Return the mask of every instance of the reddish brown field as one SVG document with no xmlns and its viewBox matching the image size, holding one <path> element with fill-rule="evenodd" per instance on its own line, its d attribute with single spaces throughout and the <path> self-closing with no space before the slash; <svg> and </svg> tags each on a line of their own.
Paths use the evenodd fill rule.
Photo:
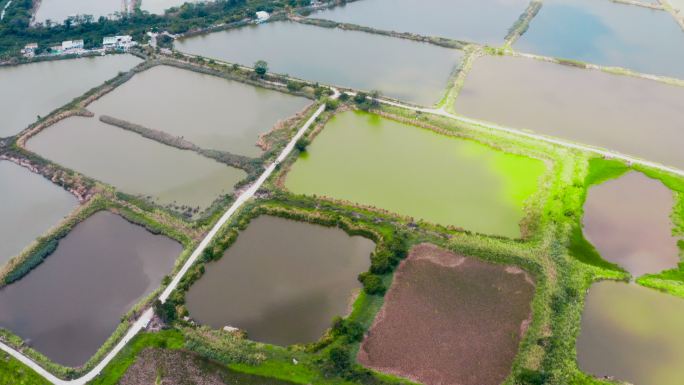
<svg viewBox="0 0 684 385">
<path fill-rule="evenodd" d="M 429 244 L 421 244 L 412 249 L 407 259 L 399 266 L 393 283 L 385 298 L 385 303 L 362 344 L 357 358 L 360 363 L 375 370 L 403 377 L 429 385 L 499 385 L 508 375 L 521 338 L 529 324 L 534 287 L 532 280 L 519 269 L 486 263 L 472 258 L 463 257 Z"/>
</svg>

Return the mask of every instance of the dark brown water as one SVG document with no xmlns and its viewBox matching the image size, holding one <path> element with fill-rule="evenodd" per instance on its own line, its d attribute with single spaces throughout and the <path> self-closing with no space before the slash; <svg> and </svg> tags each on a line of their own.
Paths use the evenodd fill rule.
<svg viewBox="0 0 684 385">
<path fill-rule="evenodd" d="M 320 338 L 325 329 L 329 327 L 334 316 L 346 314 L 352 292 L 360 286 L 356 278 L 359 273 L 367 270 L 370 262 L 369 256 L 374 247 L 374 242 L 359 236 L 351 237 L 341 230 L 268 216 L 262 216 L 253 220 L 219 261 L 207 265 L 205 275 L 187 292 L 187 304 L 191 317 L 202 323 L 219 329 L 227 325 L 246 330 L 250 338 L 258 341 L 282 345 L 313 342 Z"/>
<path fill-rule="evenodd" d="M 631 172 L 619 178 L 590 188 L 584 208 L 584 235 L 597 249 L 604 259 L 618 264 L 635 276 L 658 272 L 676 266 L 679 260 L 678 255 L 677 238 L 673 237 L 670 216 L 674 204 L 672 192 L 659 181 L 647 177 L 641 173 Z"/>
<path fill-rule="evenodd" d="M 464 385 L 500 385 L 508 374 L 531 315 L 531 303 L 534 293 L 534 284 L 520 269 L 487 263 L 471 258 L 463 257 L 429 244 L 422 244 L 413 248 L 407 260 L 401 263 L 391 287 L 386 296 L 385 303 L 362 345 L 358 357 L 359 362 L 376 370 L 408 378 L 427 385 L 457 384 Z"/>
<path fill-rule="evenodd" d="M 600 282 L 593 285 L 587 295 L 585 309 L 582 317 L 581 332 L 577 342 L 577 360 L 582 370 L 600 377 L 608 376 L 637 385 L 681 385 L 684 375 L 684 300 L 633 284 L 614 282 Z"/>
<path fill-rule="evenodd" d="M 78 366 L 86 362 L 98 349 L 118 326 L 120 319 L 136 302 L 159 286 L 162 278 L 171 272 L 175 260 L 182 250 L 181 245 L 164 236 L 154 235 L 110 212 L 99 212 L 76 226 L 68 236 L 61 240 L 58 249 L 33 271 L 19 281 L 0 290 L 0 327 L 10 330 L 24 339 L 31 346 L 59 364 L 70 366 Z"/>
</svg>

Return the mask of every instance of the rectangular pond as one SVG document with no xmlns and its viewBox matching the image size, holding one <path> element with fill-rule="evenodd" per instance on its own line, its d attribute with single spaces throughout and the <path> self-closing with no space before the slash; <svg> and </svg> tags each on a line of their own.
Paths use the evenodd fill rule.
<svg viewBox="0 0 684 385">
<path fill-rule="evenodd" d="M 57 224 L 77 206 L 78 202 L 74 196 L 65 190 L 39 175 L 32 173 L 27 169 L 7 161 L 0 160 L 0 195 L 2 199 L 0 206 L 0 270 L 13 257 L 18 254 L 36 238 Z"/>
<path fill-rule="evenodd" d="M 187 53 L 216 58 L 253 67 L 255 61 L 264 60 L 268 62 L 270 70 L 276 73 L 288 74 L 303 79 L 369 91 L 377 89 L 388 96 L 424 105 L 434 104 L 442 97 L 451 74 L 462 58 L 463 52 L 423 43 L 355 31 L 317 27 L 286 21 L 251 26 L 187 38 L 174 43 L 177 49 Z"/>
<path fill-rule="evenodd" d="M 481 233 L 501 235 L 514 238 L 520 237 L 519 223 L 524 216 L 523 204 L 537 188 L 538 180 L 545 170 L 543 161 L 502 152 L 476 142 L 448 137 L 431 131 L 362 112 L 344 112 L 332 118 L 292 167 L 285 179 L 285 187 L 295 193 L 330 197 L 372 206 L 443 225 L 452 225 Z"/>
<path fill-rule="evenodd" d="M 412 249 L 407 259 L 400 264 L 384 303 L 359 350 L 358 359 L 361 364 L 379 371 L 407 378 L 415 382 L 431 385 L 444 384 L 477 385 L 500 385 L 508 375 L 521 340 L 532 318 L 531 302 L 535 291 L 533 280 L 518 268 L 491 264 L 455 254 L 430 244 L 421 244 Z"/>
<path fill-rule="evenodd" d="M 125 4 L 127 0 L 41 0 L 34 18 L 35 22 L 44 23 L 49 20 L 54 24 L 62 24 L 69 16 L 84 15 L 92 15 L 95 22 L 101 16 L 109 17 L 118 12 L 122 13 L 126 11 Z"/>
<path fill-rule="evenodd" d="M 656 273 L 676 267 L 679 261 L 678 239 L 672 235 L 673 224 L 670 218 L 675 204 L 673 194 L 663 183 L 637 172 L 630 172 L 620 178 L 608 181 L 590 188 L 584 205 L 583 232 L 586 239 L 592 243 L 603 258 L 620 266 L 636 277 L 649 273 Z"/>
<path fill-rule="evenodd" d="M 608 0 L 545 0 L 539 14 L 532 20 L 528 30 L 514 46 L 519 51 L 583 61 L 601 65 L 625 67 L 639 72 L 680 78 L 684 77 L 684 31 L 668 12 L 636 6 L 616 3 Z"/>
<path fill-rule="evenodd" d="M 353 2 L 314 13 L 311 17 L 361 25 L 389 31 L 408 32 L 428 36 L 436 36 L 497 46 L 502 45 L 509 30 L 528 6 L 529 0 L 482 0 L 478 1 L 466 0 L 365 0 Z"/>
<path fill-rule="evenodd" d="M 122 191 L 131 194 L 150 197 L 155 201 L 165 205 L 170 204 L 202 209 L 206 208 L 221 195 L 232 193 L 234 185 L 245 177 L 246 173 L 239 169 L 230 167 L 199 155 L 193 152 L 180 150 L 143 137 L 137 134 L 100 122 L 97 118 L 74 117 L 60 121 L 27 141 L 27 148 L 68 168 L 73 169 L 91 177 L 113 185 Z"/>
<path fill-rule="evenodd" d="M 157 66 L 135 75 L 132 79 L 87 107 L 97 115 L 107 115 L 149 128 L 164 131 L 174 136 L 181 137 L 203 148 L 226 151 L 236 154 L 254 157 L 260 156 L 262 151 L 256 144 L 261 133 L 266 133 L 280 120 L 290 117 L 311 103 L 309 99 L 290 95 L 212 76 L 168 66 Z"/>
<path fill-rule="evenodd" d="M 54 253 L 22 279 L 0 290 L 0 327 L 7 329 L 22 337 L 27 344 L 59 364 L 76 367 L 84 364 L 116 329 L 122 316 L 130 310 L 132 306 L 159 286 L 163 277 L 171 273 L 176 257 L 183 251 L 180 244 L 163 236 L 151 234 L 142 227 L 132 224 L 121 217 L 109 212 L 98 212 L 79 224 L 62 240 Z"/>
<path fill-rule="evenodd" d="M 321 338 L 325 330 L 330 327 L 333 317 L 347 314 L 354 290 L 361 288 L 356 276 L 367 270 L 370 263 L 370 255 L 375 247 L 374 242 L 359 236 L 349 236 L 342 229 L 331 228 L 269 216 L 261 216 L 252 220 L 247 229 L 241 232 L 235 243 L 228 249 L 219 261 L 207 264 L 205 275 L 191 287 L 186 296 L 186 305 L 192 318 L 213 328 L 236 327 L 246 331 L 250 339 L 273 344 L 284 345 L 314 342 Z"/>
<path fill-rule="evenodd" d="M 684 376 L 684 315 L 684 300 L 633 284 L 609 281 L 596 283 L 589 290 L 581 323 L 581 330 L 577 343 L 577 358 L 580 369 L 598 377 L 610 376 L 618 381 L 624 381 L 637 385 L 680 385 Z"/>
<path fill-rule="evenodd" d="M 462 115 L 520 129 L 530 129 L 536 133 L 558 137 L 573 141 L 605 148 L 675 167 L 684 168 L 684 124 L 684 88 L 646 79 L 616 75 L 524 58 L 514 57 L 485 56 L 476 60 L 455 103 L 455 110 Z"/>
<path fill-rule="evenodd" d="M 98 57 L 40 62 L 16 66 L 0 67 L 0 117 L 0 137 L 7 137 L 15 135 L 37 120 L 37 116 L 44 116 L 107 80 L 116 76 L 119 72 L 128 70 L 142 61 L 133 55 L 108 55 L 103 57 Z"/>
</svg>

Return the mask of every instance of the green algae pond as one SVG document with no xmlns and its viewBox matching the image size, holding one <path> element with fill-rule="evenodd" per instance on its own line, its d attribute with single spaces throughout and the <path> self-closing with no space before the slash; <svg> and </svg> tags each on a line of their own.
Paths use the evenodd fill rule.
<svg viewBox="0 0 684 385">
<path fill-rule="evenodd" d="M 509 29 L 513 25 L 529 4 L 529 0 L 482 0 L 478 1 L 460 0 L 363 0 L 345 4 L 314 13 L 311 17 L 371 27 L 382 30 L 407 32 L 430 36 L 435 36 L 482 43 L 494 46 L 502 45 Z"/>
<path fill-rule="evenodd" d="M 354 291 L 361 288 L 356 276 L 367 270 L 370 263 L 370 255 L 375 247 L 375 243 L 361 236 L 349 236 L 343 230 L 270 216 L 255 217 L 219 261 L 206 264 L 206 272 L 187 292 L 186 304 L 191 318 L 217 329 L 226 326 L 236 327 L 246 331 L 250 339 L 280 345 L 314 342 L 321 338 L 334 316 L 342 316 L 347 313 Z"/>
<path fill-rule="evenodd" d="M 633 284 L 606 281 L 594 284 L 589 290 L 581 323 L 581 332 L 577 342 L 577 358 L 580 369 L 599 377 L 607 376 L 636 385 L 681 385 L 684 374 L 684 314 L 684 300 L 650 289 Z"/>
<path fill-rule="evenodd" d="M 0 133 L 0 137 L 7 137 L 17 134 L 36 120 L 38 116 L 45 116 L 55 109 L 59 108 L 90 89 L 99 85 L 106 80 L 114 77 L 121 71 L 127 71 L 142 61 L 133 55 L 108 55 L 103 57 L 94 57 L 75 59 L 47 61 L 21 65 L 0 67 Z"/>
<path fill-rule="evenodd" d="M 72 194 L 41 176 L 33 173 L 27 169 L 8 161 L 0 161 L 0 195 L 2 199 L 0 206 L 0 269 L 10 259 L 18 254 L 36 238 L 46 232 L 50 227 L 55 225 L 77 206 L 78 202 Z"/>
<path fill-rule="evenodd" d="M 111 184 L 126 193 L 149 197 L 156 202 L 166 205 L 181 205 L 201 210 L 208 207 L 221 196 L 232 192 L 235 184 L 247 175 L 244 171 L 228 166 L 190 151 L 180 150 L 143 137 L 132 132 L 103 123 L 96 118 L 80 117 L 72 117 L 58 122 L 27 141 L 27 148 L 66 167 L 71 168 L 88 176 Z"/>
<path fill-rule="evenodd" d="M 478 232 L 515 238 L 522 236 L 519 224 L 524 215 L 524 202 L 537 190 L 539 177 L 545 172 L 545 165 L 542 161 L 496 150 L 477 142 L 448 137 L 431 131 L 362 112 L 344 112 L 332 118 L 292 167 L 285 179 L 285 187 L 294 193 L 329 197 L 376 207 L 442 225 L 451 225 Z"/>
<path fill-rule="evenodd" d="M 217 77 L 169 66 L 157 66 L 135 75 L 132 79 L 88 106 L 89 110 L 98 115 L 107 115 L 149 128 L 162 131 L 185 139 L 202 148 L 219 150 L 257 158 L 263 151 L 256 145 L 260 134 L 268 132 L 277 122 L 295 114 L 311 103 L 310 100 Z"/>
<path fill-rule="evenodd" d="M 424 105 L 430 105 L 438 102 L 444 93 L 451 74 L 460 63 L 463 55 L 462 51 L 435 46 L 430 44 L 356 31 L 320 27 L 285 21 L 250 26 L 177 40 L 174 46 L 180 51 L 205 57 L 210 57 L 249 66 L 260 60 L 267 61 L 271 72 L 286 74 L 312 81 L 369 91 L 378 90 L 388 96 Z"/>
<path fill-rule="evenodd" d="M 684 154 L 681 149 L 684 144 L 684 88 L 652 80 L 606 73 L 598 70 L 589 70 L 526 58 L 506 56 L 486 56 L 477 58 L 454 105 L 455 111 L 462 115 L 524 130 L 529 129 L 538 134 L 548 135 L 612 150 L 675 167 L 684 168 Z"/>
</svg>

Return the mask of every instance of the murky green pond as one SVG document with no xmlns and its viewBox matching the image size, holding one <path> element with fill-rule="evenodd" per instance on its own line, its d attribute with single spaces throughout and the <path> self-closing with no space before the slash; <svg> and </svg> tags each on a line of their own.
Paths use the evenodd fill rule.
<svg viewBox="0 0 684 385">
<path fill-rule="evenodd" d="M 283 21 L 219 32 L 178 41 L 174 45 L 180 51 L 252 66 L 258 59 L 267 61 L 271 71 L 295 76 L 303 79 L 364 90 L 380 90 L 383 94 L 400 99 L 426 105 L 436 103 L 442 96 L 451 73 L 461 60 L 463 52 L 423 43 L 354 31 L 324 28 Z"/>
<path fill-rule="evenodd" d="M 86 362 L 115 330 L 121 318 L 135 303 L 158 287 L 163 277 L 171 272 L 175 260 L 182 250 L 181 244 L 163 236 L 151 234 L 142 227 L 130 223 L 121 217 L 109 212 L 98 212 L 75 227 L 60 243 L 56 251 L 35 269 L 22 279 L 0 290 L 0 327 L 7 329 L 22 337 L 26 343 L 59 364 L 70 366 L 79 366 Z"/>
<path fill-rule="evenodd" d="M 558 137 L 613 150 L 684 169 L 684 153 L 681 149 L 684 144 L 684 88 L 644 79 L 615 75 L 523 58 L 487 56 L 477 59 L 467 77 L 463 88 L 455 104 L 456 111 L 463 115 L 520 129 L 530 129 L 537 133 Z"/>
<path fill-rule="evenodd" d="M 345 112 L 334 117 L 292 167 L 285 181 L 286 187 L 295 193 L 324 196 L 355 202 L 444 225 L 453 225 L 477 232 L 514 237 L 520 237 L 519 221 L 523 218 L 523 203 L 536 190 L 539 176 L 546 170 L 542 161 L 497 151 L 476 142 L 447 137 L 433 132 L 361 112 Z"/>
<path fill-rule="evenodd" d="M 375 247 L 373 242 L 360 236 L 348 236 L 342 229 L 330 228 L 269 216 L 261 216 L 254 219 L 219 261 L 207 264 L 205 275 L 188 290 L 186 302 L 191 318 L 218 329 L 227 325 L 246 330 L 250 339 L 280 345 L 314 342 L 320 338 L 325 330 L 329 327 L 334 316 L 347 314 L 354 289 L 361 288 L 356 278 L 358 274 L 367 270 L 370 263 L 370 254 Z"/>
<path fill-rule="evenodd" d="M 509 28 L 513 25 L 529 4 L 528 0 L 482 0 L 478 1 L 460 0 L 362 0 L 315 13 L 311 17 L 367 26 L 382 30 L 408 32 L 429 36 L 436 36 L 488 44 L 494 46 L 502 45 Z"/>
<path fill-rule="evenodd" d="M 227 151 L 232 153 L 254 157 L 261 155 L 262 151 L 257 145 L 259 134 L 268 132 L 277 121 L 290 117 L 312 102 L 307 99 L 256 87 L 216 77 L 168 66 L 157 66 L 134 76 L 131 80 L 87 107 L 97 115 L 108 115 L 150 128 L 164 131 L 172 135 L 182 137 L 203 148 Z"/>
<path fill-rule="evenodd" d="M 539 13 L 532 21 L 528 30 L 514 46 L 519 51 L 578 60 L 603 65 L 625 67 L 640 72 L 684 78 L 684 36 L 684 32 L 669 13 L 636 6 L 621 4 L 610 1 L 582 0 L 546 0 Z"/>
<path fill-rule="evenodd" d="M 66 167 L 71 168 L 93 178 L 109 183 L 126 193 L 151 197 L 162 204 L 176 204 L 204 209 L 220 196 L 231 193 L 235 184 L 247 175 L 244 171 L 227 166 L 189 151 L 184 151 L 164 145 L 136 134 L 101 122 L 96 118 L 74 117 L 61 121 L 45 130 L 27 142 L 27 148 Z"/>
<path fill-rule="evenodd" d="M 109 55 L 103 57 L 85 58 L 42 62 L 10 67 L 0 67 L 0 132 L 0 137 L 8 137 L 18 133 L 36 120 L 38 115 L 45 116 L 55 109 L 61 107 L 90 89 L 117 75 L 118 72 L 128 70 L 140 62 L 140 59 L 130 55 Z"/>
<path fill-rule="evenodd" d="M 636 385 L 680 385 L 684 374 L 684 314 L 684 300 L 633 284 L 614 282 L 601 282 L 593 285 L 587 295 L 585 309 L 582 317 L 581 332 L 577 342 L 577 357 L 580 369 L 600 377 L 611 376 L 618 380 L 627 381 Z"/>
<path fill-rule="evenodd" d="M 78 202 L 73 195 L 39 175 L 33 173 L 26 169 L 8 161 L 0 161 L 0 195 L 2 199 L 0 206 L 0 269 L 10 259 L 18 254 L 36 238 L 55 225 L 77 206 Z"/>
<path fill-rule="evenodd" d="M 95 22 L 101 16 L 111 16 L 118 12 L 124 12 L 125 9 L 123 0 L 99 0 L 95 1 L 91 0 L 42 0 L 35 15 L 35 21 L 43 23 L 49 20 L 53 23 L 60 24 L 70 16 L 81 15 L 92 15 Z"/>
<path fill-rule="evenodd" d="M 677 240 L 672 234 L 673 225 L 670 218 L 674 204 L 673 192 L 659 181 L 636 172 L 631 172 L 617 179 L 610 180 L 589 189 L 584 207 L 583 228 L 584 235 L 596 248 L 604 259 L 622 266 L 636 277 L 648 273 L 655 273 L 676 267 L 679 262 Z"/>
</svg>

